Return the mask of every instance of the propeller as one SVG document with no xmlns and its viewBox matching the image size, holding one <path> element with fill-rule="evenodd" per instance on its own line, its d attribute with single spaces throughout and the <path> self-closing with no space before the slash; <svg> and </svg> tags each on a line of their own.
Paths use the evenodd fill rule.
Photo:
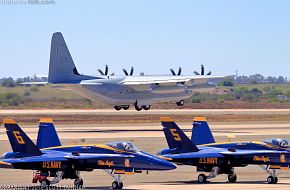
<svg viewBox="0 0 290 190">
<path fill-rule="evenodd" d="M 204 66 L 205 65 L 201 65 L 201 73 L 200 73 L 196 71 L 192 72 L 196 75 L 205 75 L 205 71 Z M 211 75 L 212 73 L 210 70 L 206 75 Z"/>
<path fill-rule="evenodd" d="M 172 75 L 176 76 L 176 75 L 180 76 L 182 71 L 182 68 L 180 66 L 177 73 L 171 68 L 170 70 L 172 74 Z"/>
<path fill-rule="evenodd" d="M 102 75 L 107 76 L 108 74 L 108 65 L 105 65 L 105 70 L 103 71 L 100 69 L 98 69 L 98 72 Z"/>
<path fill-rule="evenodd" d="M 131 66 L 130 73 L 125 69 L 123 69 L 124 74 L 127 76 L 132 76 L 134 73 L 134 68 L 132 67 Z"/>
</svg>

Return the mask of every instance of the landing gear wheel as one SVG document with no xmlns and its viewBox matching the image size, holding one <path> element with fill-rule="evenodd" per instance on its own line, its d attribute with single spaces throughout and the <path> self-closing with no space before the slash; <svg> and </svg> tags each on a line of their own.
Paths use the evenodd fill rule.
<svg viewBox="0 0 290 190">
<path fill-rule="evenodd" d="M 198 183 L 202 184 L 200 183 L 206 183 L 207 178 L 204 174 L 200 174 L 198 177 Z"/>
<path fill-rule="evenodd" d="M 41 182 L 41 189 L 45 189 L 49 187 L 50 185 L 50 181 L 47 179 Z"/>
<path fill-rule="evenodd" d="M 120 106 L 114 106 L 114 109 L 118 111 L 120 111 L 122 107 Z"/>
<path fill-rule="evenodd" d="M 278 177 L 275 177 L 274 180 L 275 180 L 274 182 L 276 185 L 278 181 Z"/>
<path fill-rule="evenodd" d="M 121 183 L 123 182 L 119 183 L 119 189 L 122 189 L 123 187 L 123 183 Z"/>
<path fill-rule="evenodd" d="M 180 100 L 179 102 L 176 102 L 177 106 L 184 106 L 184 100 Z"/>
<path fill-rule="evenodd" d="M 136 102 L 135 104 L 135 108 L 137 111 L 141 111 L 142 109 L 142 105 L 140 108 Z"/>
<path fill-rule="evenodd" d="M 144 105 L 141 107 L 145 110 L 148 110 L 152 107 L 149 105 Z"/>
<path fill-rule="evenodd" d="M 228 177 L 228 181 L 231 183 L 235 183 L 237 179 L 237 178 L 236 174 L 229 174 Z"/>
<path fill-rule="evenodd" d="M 275 178 L 273 176 L 269 176 L 267 179 L 268 184 L 274 184 L 275 182 Z M 278 180 L 277 179 L 277 181 L 278 181 Z"/>
<path fill-rule="evenodd" d="M 130 106 L 128 105 L 121 107 L 125 110 L 128 110 Z"/>
<path fill-rule="evenodd" d="M 83 184 L 83 179 L 81 178 L 77 179 L 75 179 L 74 184 L 75 188 L 77 189 L 82 188 Z"/>
<path fill-rule="evenodd" d="M 116 181 L 115 180 L 112 184 L 112 189 L 120 189 L 119 183 Z"/>
</svg>

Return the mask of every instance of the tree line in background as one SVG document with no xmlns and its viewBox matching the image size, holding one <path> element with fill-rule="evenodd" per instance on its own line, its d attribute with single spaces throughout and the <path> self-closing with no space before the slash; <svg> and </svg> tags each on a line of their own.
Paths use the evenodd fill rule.
<svg viewBox="0 0 290 190">
<path fill-rule="evenodd" d="M 289 106 L 290 102 L 290 85 L 289 87 L 290 82 L 284 77 L 265 77 L 259 74 L 247 76 L 239 76 L 232 79 L 227 79 L 219 83 L 220 88 L 217 88 L 215 93 L 205 92 L 197 92 L 188 100 L 187 105 L 191 105 L 195 107 L 206 108 L 217 108 L 224 106 L 223 108 L 245 107 L 258 108 L 275 108 L 283 106 Z M 55 96 L 43 91 L 46 87 L 33 86 L 24 88 L 12 88 L 17 86 L 24 86 L 20 83 L 27 82 L 47 82 L 47 77 L 40 77 L 34 76 L 32 77 L 28 77 L 13 79 L 12 77 L 0 79 L 0 85 L 2 89 L 11 88 L 7 91 L 0 91 L 0 109 L 18 106 L 35 107 L 55 106 L 55 103 L 61 102 L 65 108 L 70 108 L 76 106 L 71 102 L 67 101 L 60 97 Z M 97 104 L 88 104 L 89 101 L 80 99 L 80 105 L 85 107 L 90 106 L 94 106 Z M 39 99 L 32 98 L 33 94 L 35 98 L 40 96 L 35 96 L 38 92 L 45 101 Z M 166 106 L 166 104 L 160 105 L 158 106 Z"/>
<path fill-rule="evenodd" d="M 270 76 L 264 77 L 263 75 L 259 74 L 253 74 L 255 75 L 244 76 L 246 75 L 241 76 L 237 76 L 232 80 L 227 80 L 221 83 L 220 84 L 220 85 L 229 86 L 233 86 L 234 83 L 239 84 L 285 84 L 290 83 L 290 80 L 287 79 L 287 77 L 279 76 L 280 77 Z M 0 85 L 3 86 L 9 87 L 13 87 L 21 85 L 21 83 L 26 82 L 43 82 L 47 81 L 47 77 L 40 77 L 35 76 L 31 77 L 27 77 L 14 79 L 11 77 L 5 78 L 1 78 L 0 81 Z"/>
</svg>

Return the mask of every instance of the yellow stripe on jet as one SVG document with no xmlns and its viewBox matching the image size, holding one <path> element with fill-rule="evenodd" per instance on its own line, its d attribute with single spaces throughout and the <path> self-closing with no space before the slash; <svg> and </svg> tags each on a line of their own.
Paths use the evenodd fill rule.
<svg viewBox="0 0 290 190">
<path fill-rule="evenodd" d="M 53 122 L 52 118 L 41 118 L 39 122 L 42 123 L 53 123 Z"/>
<path fill-rule="evenodd" d="M 0 161 L 0 165 L 4 165 L 11 166 L 13 165 L 7 162 Z"/>
<path fill-rule="evenodd" d="M 1 161 L 0 162 L 0 168 L 7 168 L 10 169 L 8 168 L 13 168 L 13 165 L 9 163 Z"/>
<path fill-rule="evenodd" d="M 170 117 L 160 117 L 160 121 L 163 122 L 174 122 L 174 120 Z"/>
<path fill-rule="evenodd" d="M 6 124 L 17 124 L 15 120 L 9 118 L 5 118 L 4 120 L 3 118 L 3 123 Z"/>
<path fill-rule="evenodd" d="M 207 121 L 206 118 L 207 117 L 194 117 L 193 121 Z"/>
<path fill-rule="evenodd" d="M 171 161 L 172 161 L 172 158 L 168 158 L 163 156 L 157 156 L 160 158 L 164 160 Z"/>
</svg>

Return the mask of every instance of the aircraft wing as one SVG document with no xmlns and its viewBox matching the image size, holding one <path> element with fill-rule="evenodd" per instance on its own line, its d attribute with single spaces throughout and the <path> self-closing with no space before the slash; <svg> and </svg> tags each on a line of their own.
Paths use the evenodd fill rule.
<svg viewBox="0 0 290 190">
<path fill-rule="evenodd" d="M 211 157 L 220 158 L 225 157 L 221 154 L 217 153 L 210 153 L 198 152 L 194 152 L 192 153 L 186 153 L 174 154 L 162 155 L 162 157 L 174 159 L 191 159 L 202 158 Z"/>
<path fill-rule="evenodd" d="M 210 79 L 221 79 L 228 78 L 225 76 L 215 76 L 204 75 L 200 76 L 149 76 L 127 77 L 123 80 L 118 83 L 125 85 L 130 85 L 128 86 L 135 85 L 139 85 L 158 84 L 162 84 L 179 83 L 184 82 L 182 83 L 191 82 L 191 84 L 201 84 L 205 83 Z"/>
<path fill-rule="evenodd" d="M 82 153 L 79 155 L 72 155 L 64 156 L 64 158 L 71 160 L 79 160 L 96 159 L 101 159 L 118 158 L 128 158 L 135 157 L 131 155 L 129 156 L 130 155 L 114 154 L 90 154 Z"/>
<path fill-rule="evenodd" d="M 287 153 L 287 151 L 270 150 L 239 150 L 235 152 L 229 151 L 221 152 L 219 153 L 225 156 L 237 156 L 248 155 L 252 155 L 269 154 L 280 154 Z"/>
<path fill-rule="evenodd" d="M 24 82 L 19 84 L 23 85 L 44 85 L 49 83 L 47 82 Z"/>
<path fill-rule="evenodd" d="M 0 161 L 0 168 L 14 168 L 13 164 L 33 163 L 44 162 L 55 161 L 60 162 L 64 161 L 63 162 L 70 160 L 83 160 L 102 159 L 106 159 L 108 160 L 114 158 L 130 158 L 134 157 L 133 155 L 113 154 L 82 154 L 82 153 L 78 155 L 73 155 L 71 154 L 55 156 L 51 155 L 47 155 L 28 157 L 18 158 L 8 159 L 4 159 Z"/>
<path fill-rule="evenodd" d="M 2 162 L 7 163 L 14 164 L 18 163 L 22 163 L 29 162 L 29 163 L 34 162 L 53 161 L 67 161 L 67 159 L 61 156 L 59 156 L 55 157 L 50 155 L 51 156 L 35 156 L 29 157 L 15 158 L 7 159 L 3 159 Z"/>
</svg>

